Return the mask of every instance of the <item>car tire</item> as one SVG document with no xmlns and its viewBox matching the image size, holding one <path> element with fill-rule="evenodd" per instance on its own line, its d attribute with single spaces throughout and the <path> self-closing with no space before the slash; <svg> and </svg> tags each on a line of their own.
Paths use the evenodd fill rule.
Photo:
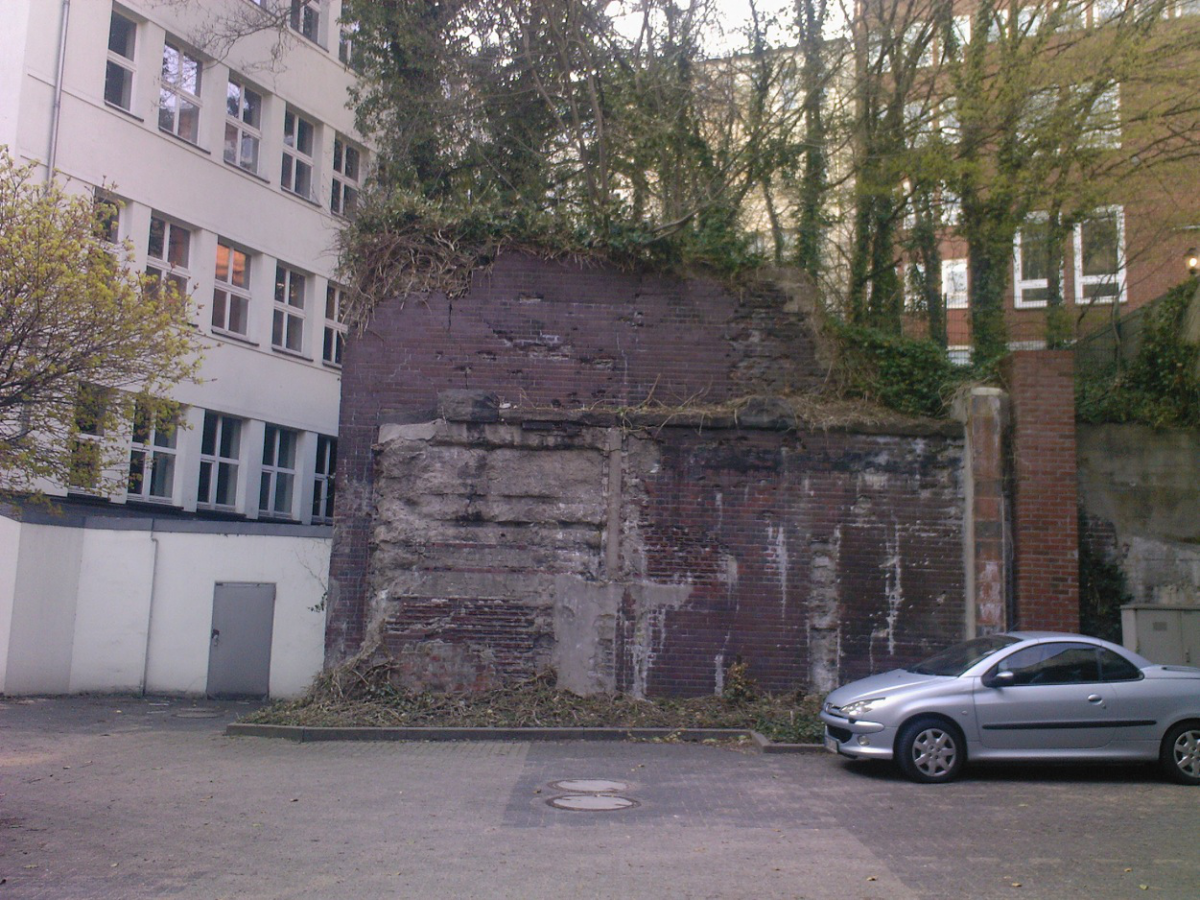
<svg viewBox="0 0 1200 900">
<path fill-rule="evenodd" d="M 1195 786 L 1200 784 L 1200 721 L 1190 721 L 1177 724 L 1168 730 L 1163 740 L 1160 752 L 1160 766 L 1167 778 L 1182 784 Z"/>
<path fill-rule="evenodd" d="M 960 773 L 966 758 L 965 739 L 958 727 L 944 719 L 930 716 L 913 719 L 902 728 L 896 741 L 894 757 L 901 771 L 911 780 L 921 783 L 944 783 L 954 780 Z"/>
</svg>

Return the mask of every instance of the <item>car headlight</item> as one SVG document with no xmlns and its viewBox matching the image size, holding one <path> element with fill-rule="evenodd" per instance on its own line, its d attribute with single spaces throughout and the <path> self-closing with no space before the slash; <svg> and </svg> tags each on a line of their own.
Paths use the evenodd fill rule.
<svg viewBox="0 0 1200 900">
<path fill-rule="evenodd" d="M 886 700 L 886 697 L 877 697 L 852 702 L 841 707 L 841 714 L 848 718 L 858 718 L 863 716 L 870 712 L 874 707 Z"/>
</svg>

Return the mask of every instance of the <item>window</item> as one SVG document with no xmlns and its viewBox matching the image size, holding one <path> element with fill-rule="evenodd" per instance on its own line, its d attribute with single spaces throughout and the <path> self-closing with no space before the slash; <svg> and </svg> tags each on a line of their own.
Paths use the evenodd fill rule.
<svg viewBox="0 0 1200 900">
<path fill-rule="evenodd" d="M 1031 217 L 1017 233 L 1015 242 L 1014 303 L 1017 308 L 1045 306 L 1049 293 L 1050 252 L 1049 225 L 1047 218 L 1043 215 Z"/>
<path fill-rule="evenodd" d="M 284 148 L 282 160 L 281 186 L 286 190 L 308 199 L 311 195 L 313 167 L 314 125 L 293 111 L 289 110 L 285 113 L 284 132 Z"/>
<path fill-rule="evenodd" d="M 361 151 L 338 136 L 334 142 L 332 187 L 330 209 L 335 214 L 350 217 L 357 206 L 359 190 L 361 155 Z"/>
<path fill-rule="evenodd" d="M 342 365 L 342 358 L 347 328 L 342 322 L 342 310 L 343 290 L 330 283 L 327 288 L 322 358 L 325 363 L 338 366 Z"/>
<path fill-rule="evenodd" d="M 967 308 L 969 294 L 968 259 L 944 259 L 941 263 L 941 275 L 942 291 L 945 298 L 946 309 L 958 309 Z"/>
<path fill-rule="evenodd" d="M 164 46 L 162 65 L 159 110 L 159 128 L 193 143 L 198 142 L 200 103 L 199 97 L 202 65 L 198 59 L 168 41 Z"/>
<path fill-rule="evenodd" d="M 1099 681 L 1099 668 L 1095 646 L 1063 642 L 1035 645 L 1016 652 L 999 663 L 994 671 L 1001 672 L 1011 671 L 1014 675 L 1012 685 L 1045 685 L 1091 683 Z"/>
<path fill-rule="evenodd" d="M 116 197 L 98 187 L 94 192 L 93 199 L 93 206 L 97 236 L 104 241 L 113 244 L 119 243 L 120 207 L 120 202 Z"/>
<path fill-rule="evenodd" d="M 260 514 L 274 517 L 291 518 L 297 441 L 298 433 L 273 425 L 267 425 L 265 431 L 259 501 Z"/>
<path fill-rule="evenodd" d="M 218 242 L 215 275 L 214 299 L 212 310 L 212 328 L 216 330 L 245 336 L 248 332 L 248 323 L 250 260 L 247 254 L 224 242 Z"/>
<path fill-rule="evenodd" d="M 202 433 L 201 458 L 198 493 L 198 505 L 203 507 L 232 509 L 236 504 L 242 420 L 206 410 Z"/>
<path fill-rule="evenodd" d="M 988 25 L 987 36 L 987 42 L 992 43 L 1003 39 L 1007 36 L 1008 16 L 1008 9 L 1004 8 L 993 9 Z"/>
<path fill-rule="evenodd" d="M 151 218 L 148 243 L 146 272 L 156 286 L 164 281 L 173 286 L 178 296 L 183 298 L 188 292 L 188 270 L 191 231 L 154 213 Z"/>
<path fill-rule="evenodd" d="M 135 69 L 134 63 L 136 39 L 136 23 L 113 11 L 110 20 L 110 26 L 104 94 L 105 102 L 130 112 L 132 108 L 133 78 Z"/>
<path fill-rule="evenodd" d="M 338 59 L 345 65 L 357 71 L 361 70 L 361 52 L 356 44 L 359 27 L 357 22 L 341 23 L 339 35 Z"/>
<path fill-rule="evenodd" d="M 905 270 L 905 274 L 903 288 L 904 294 L 905 310 L 911 312 L 922 311 L 926 310 L 926 285 L 925 268 L 921 263 L 909 263 Z"/>
<path fill-rule="evenodd" d="M 312 509 L 312 522 L 332 522 L 335 493 L 335 480 L 337 445 L 336 438 L 318 435 L 317 442 L 317 456 L 314 477 Z"/>
<path fill-rule="evenodd" d="M 1044 133 L 1045 127 L 1050 121 L 1055 112 L 1059 99 L 1059 91 L 1054 86 L 1031 91 L 1026 99 L 1017 124 L 1017 136 L 1022 140 L 1037 140 L 1040 132 Z"/>
<path fill-rule="evenodd" d="M 1095 95 L 1087 110 L 1080 140 L 1081 146 L 1098 149 L 1115 149 L 1121 146 L 1120 97 L 1119 84 L 1112 84 Z M 1077 93 L 1091 91 L 1091 87 L 1085 85 L 1076 88 Z"/>
<path fill-rule="evenodd" d="M 933 121 L 926 106 L 922 101 L 905 103 L 903 112 L 906 136 L 911 146 L 916 147 L 928 145 L 933 136 Z"/>
<path fill-rule="evenodd" d="M 1105 648 L 1098 648 L 1098 653 L 1101 678 L 1105 682 L 1138 680 L 1142 678 L 1141 670 L 1131 662 L 1115 652 Z"/>
<path fill-rule="evenodd" d="M 1080 304 L 1126 302 L 1124 256 L 1124 227 L 1123 210 L 1119 207 L 1098 210 L 1088 219 L 1076 226 L 1074 235 L 1075 253 L 1075 303 Z"/>
<path fill-rule="evenodd" d="M 174 416 L 156 415 L 140 403 L 135 406 L 130 456 L 127 494 L 129 498 L 150 501 L 170 501 L 172 497 L 176 458 L 176 441 L 177 425 Z"/>
<path fill-rule="evenodd" d="M 103 441 L 110 397 L 110 390 L 96 385 L 84 383 L 79 386 L 76 397 L 69 463 L 68 480 L 69 487 L 94 491 L 99 485 L 103 463 Z"/>
<path fill-rule="evenodd" d="M 965 48 L 969 45 L 971 37 L 971 15 L 955 15 L 952 19 L 949 38 L 953 41 L 953 52 L 947 52 L 947 56 L 953 58 L 962 58 Z"/>
<path fill-rule="evenodd" d="M 305 296 L 307 276 L 281 265 L 277 265 L 275 292 L 275 306 L 272 331 L 272 346 L 277 349 L 298 353 L 302 352 L 305 309 Z"/>
<path fill-rule="evenodd" d="M 957 112 L 957 97 L 947 97 L 942 100 L 939 109 L 939 131 L 941 139 L 947 143 L 957 143 L 961 137 L 961 128 Z"/>
<path fill-rule="evenodd" d="M 925 67 L 933 65 L 933 29 L 926 23 L 917 21 L 911 23 L 905 32 L 903 41 L 906 64 L 910 66 Z"/>
<path fill-rule="evenodd" d="M 944 188 L 941 192 L 940 205 L 940 221 L 942 225 L 952 227 L 958 225 L 961 219 L 961 197 L 956 193 Z"/>
<path fill-rule="evenodd" d="M 1125 0 L 1094 0 L 1092 7 L 1093 24 L 1098 25 L 1119 18 L 1125 10 Z"/>
<path fill-rule="evenodd" d="M 320 18 L 320 0 L 291 0 L 291 7 L 289 19 L 289 26 L 295 31 L 314 42 L 319 42 Z"/>
<path fill-rule="evenodd" d="M 226 105 L 227 119 L 225 128 L 224 157 L 226 162 L 239 166 L 251 172 L 257 173 L 261 135 L 262 98 L 260 94 L 231 79 L 228 84 Z"/>
</svg>

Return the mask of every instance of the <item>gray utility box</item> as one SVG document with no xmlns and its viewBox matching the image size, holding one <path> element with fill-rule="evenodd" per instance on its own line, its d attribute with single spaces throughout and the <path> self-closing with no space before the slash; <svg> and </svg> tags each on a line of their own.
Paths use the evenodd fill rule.
<svg viewBox="0 0 1200 900">
<path fill-rule="evenodd" d="M 1200 607 L 1131 604 L 1122 607 L 1122 629 L 1124 646 L 1158 664 L 1200 666 Z"/>
</svg>

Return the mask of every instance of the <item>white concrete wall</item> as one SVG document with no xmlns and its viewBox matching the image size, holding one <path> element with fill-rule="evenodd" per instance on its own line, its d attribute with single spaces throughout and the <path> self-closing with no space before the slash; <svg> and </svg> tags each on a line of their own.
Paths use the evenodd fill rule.
<svg viewBox="0 0 1200 900">
<path fill-rule="evenodd" d="M 96 527 L 98 519 L 88 519 L 88 527 L 20 523 L 0 515 L 0 691 L 9 695 L 115 691 L 205 694 L 214 589 L 217 582 L 268 582 L 277 585 L 269 691 L 273 698 L 301 694 L 322 666 L 325 615 L 323 605 L 330 540 L 323 536 L 243 532 L 272 530 L 239 523 L 218 534 L 213 523 L 166 523 L 153 531 L 146 520 L 114 520 L 111 527 Z"/>
</svg>

